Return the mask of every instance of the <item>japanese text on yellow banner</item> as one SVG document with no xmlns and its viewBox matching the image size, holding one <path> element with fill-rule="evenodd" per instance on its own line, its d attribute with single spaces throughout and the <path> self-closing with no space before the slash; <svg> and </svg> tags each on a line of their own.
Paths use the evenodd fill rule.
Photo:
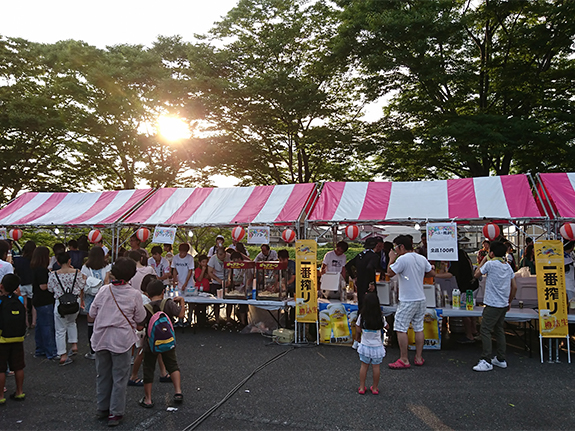
<svg viewBox="0 0 575 431">
<path fill-rule="evenodd" d="M 537 279 L 537 287 L 538 297 L 540 334 L 546 338 L 564 337 L 568 335 L 568 325 L 567 306 L 565 284 L 565 276 L 563 246 L 560 240 L 547 240 L 545 241 L 539 241 L 535 243 L 535 256 Z"/>
<path fill-rule="evenodd" d="M 310 323 L 317 322 L 318 311 L 317 292 L 317 243 L 313 240 L 297 240 L 296 245 L 296 318 L 297 322 Z"/>
</svg>

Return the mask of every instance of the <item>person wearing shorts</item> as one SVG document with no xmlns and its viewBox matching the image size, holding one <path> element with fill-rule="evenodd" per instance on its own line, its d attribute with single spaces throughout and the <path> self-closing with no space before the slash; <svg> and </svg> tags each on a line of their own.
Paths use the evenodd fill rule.
<svg viewBox="0 0 575 431">
<path fill-rule="evenodd" d="M 420 366 L 425 362 L 422 356 L 424 340 L 424 320 L 426 305 L 423 283 L 424 277 L 435 277 L 435 272 L 427 259 L 423 256 L 414 252 L 413 247 L 413 241 L 411 235 L 400 235 L 394 239 L 394 249 L 390 251 L 389 256 L 390 262 L 387 273 L 391 277 L 398 275 L 399 287 L 399 304 L 395 316 L 394 328 L 396 332 L 400 349 L 400 358 L 396 361 L 387 365 L 393 369 L 402 369 L 411 367 L 408 356 L 408 329 L 411 324 L 415 333 L 416 354 L 414 360 L 414 364 Z"/>
</svg>

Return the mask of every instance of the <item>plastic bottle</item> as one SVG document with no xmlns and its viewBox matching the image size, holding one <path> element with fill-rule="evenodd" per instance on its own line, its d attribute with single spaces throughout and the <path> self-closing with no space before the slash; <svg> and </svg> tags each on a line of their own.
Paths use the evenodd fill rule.
<svg viewBox="0 0 575 431">
<path fill-rule="evenodd" d="M 473 291 L 471 290 L 467 290 L 466 295 L 466 310 L 471 311 L 472 311 L 474 307 L 473 300 Z"/>
<path fill-rule="evenodd" d="M 439 284 L 435 284 L 435 289 L 436 307 L 442 307 L 442 295 L 441 288 Z"/>
<path fill-rule="evenodd" d="M 459 309 L 461 304 L 460 305 L 461 294 L 459 289 L 457 288 L 456 288 L 452 290 L 452 308 L 455 309 Z"/>
</svg>

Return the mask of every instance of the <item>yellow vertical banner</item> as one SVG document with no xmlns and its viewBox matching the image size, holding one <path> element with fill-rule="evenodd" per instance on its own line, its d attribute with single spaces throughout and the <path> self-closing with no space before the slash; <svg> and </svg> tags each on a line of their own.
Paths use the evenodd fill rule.
<svg viewBox="0 0 575 431">
<path fill-rule="evenodd" d="M 313 323 L 317 322 L 318 314 L 317 287 L 317 243 L 313 240 L 297 240 L 295 245 L 296 257 L 296 290 L 295 294 L 296 310 L 296 321 L 304 323 Z"/>
<path fill-rule="evenodd" d="M 537 278 L 537 287 L 539 314 L 539 325 L 541 337 L 550 338 L 566 337 L 568 334 L 568 320 L 567 299 L 565 285 L 564 252 L 562 242 L 558 240 L 546 240 L 535 242 L 535 258 Z"/>
</svg>

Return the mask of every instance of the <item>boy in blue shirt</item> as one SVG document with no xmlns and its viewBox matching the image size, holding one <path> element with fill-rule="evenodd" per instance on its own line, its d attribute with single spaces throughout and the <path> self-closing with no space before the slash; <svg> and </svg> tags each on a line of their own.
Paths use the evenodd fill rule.
<svg viewBox="0 0 575 431">
<path fill-rule="evenodd" d="M 0 283 L 0 388 L 4 388 L 6 377 L 7 365 L 15 373 L 16 391 L 9 397 L 16 401 L 22 401 L 26 398 L 23 390 L 24 370 L 25 364 L 23 343 L 26 330 L 26 311 L 23 298 L 15 293 L 19 289 L 20 279 L 16 274 L 6 274 Z M 6 399 L 1 394 L 0 406 L 6 404 Z"/>
</svg>

